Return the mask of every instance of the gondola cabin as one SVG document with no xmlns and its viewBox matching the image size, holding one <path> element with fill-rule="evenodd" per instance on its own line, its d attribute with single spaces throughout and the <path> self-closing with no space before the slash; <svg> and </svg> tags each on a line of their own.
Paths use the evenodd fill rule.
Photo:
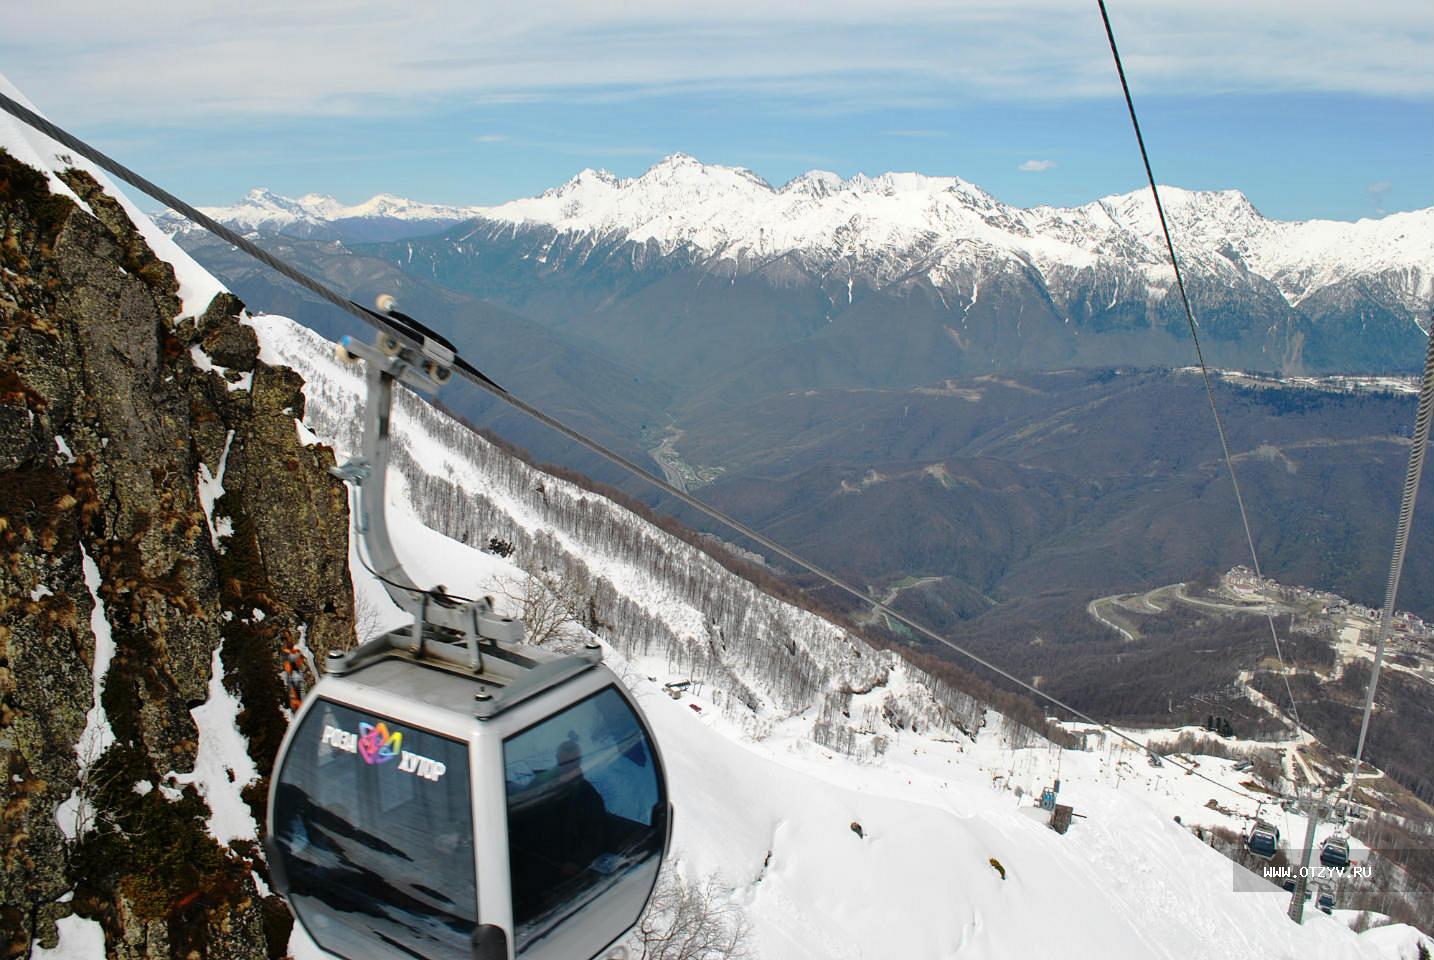
<svg viewBox="0 0 1434 960">
<path fill-rule="evenodd" d="M 1327 914 L 1331 914 L 1336 905 L 1335 897 L 1332 891 L 1327 887 L 1321 887 L 1317 899 L 1317 903 L 1318 909 Z"/>
<path fill-rule="evenodd" d="M 1320 861 L 1323 866 L 1331 868 L 1344 868 L 1349 866 L 1350 860 L 1350 847 L 1348 838 L 1337 835 L 1326 840 L 1321 848 Z"/>
<path fill-rule="evenodd" d="M 1279 832 L 1277 828 L 1265 821 L 1259 820 L 1251 829 L 1247 837 L 1247 849 L 1253 855 L 1262 859 L 1268 860 L 1273 858 L 1278 849 L 1279 843 Z"/>
<path fill-rule="evenodd" d="M 328 673 L 305 700 L 281 749 L 270 797 L 268 851 L 274 883 L 314 943 L 336 957 L 453 960 L 571 960 L 601 956 L 635 924 L 651 893 L 670 834 L 671 820 L 661 756 L 638 706 L 593 649 L 561 658 L 522 644 L 484 644 L 481 669 L 473 670 L 461 645 L 430 642 L 419 657 L 389 637 L 331 661 Z"/>
</svg>

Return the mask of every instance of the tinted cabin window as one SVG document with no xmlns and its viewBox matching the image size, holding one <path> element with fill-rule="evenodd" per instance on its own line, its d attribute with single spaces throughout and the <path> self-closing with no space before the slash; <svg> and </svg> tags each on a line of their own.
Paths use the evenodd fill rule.
<svg viewBox="0 0 1434 960">
<path fill-rule="evenodd" d="M 574 912 L 585 907 L 621 881 L 640 873 L 647 883 L 654 883 L 664 841 L 666 803 L 651 743 L 630 705 L 610 686 L 558 714 L 506 740 L 504 749 L 516 948 L 519 953 Z"/>
<path fill-rule="evenodd" d="M 290 902 L 319 946 L 345 957 L 403 956 L 470 959 L 470 940 L 476 925 L 476 897 L 467 744 L 325 701 L 314 706 L 295 735 L 276 788 L 273 831 L 290 881 Z"/>
</svg>

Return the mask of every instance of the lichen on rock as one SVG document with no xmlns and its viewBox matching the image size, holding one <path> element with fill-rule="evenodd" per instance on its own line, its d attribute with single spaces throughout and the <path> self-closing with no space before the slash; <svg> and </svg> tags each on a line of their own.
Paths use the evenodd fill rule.
<svg viewBox="0 0 1434 960">
<path fill-rule="evenodd" d="M 342 486 L 328 474 L 332 450 L 300 444 L 293 420 L 303 414 L 302 380 L 290 370 L 264 365 L 238 299 L 223 293 L 198 318 L 183 318 L 173 269 L 153 254 L 120 206 L 86 173 L 71 169 L 60 175 L 85 205 L 50 193 L 46 177 L 0 150 L 0 775 L 0 958 L 26 955 L 34 943 L 53 944 L 56 920 L 72 911 L 102 923 L 110 957 L 274 957 L 283 955 L 289 926 L 281 904 L 261 897 L 252 876 L 265 870 L 253 841 L 221 846 L 205 827 L 211 810 L 191 777 L 200 733 L 190 711 L 206 701 L 215 649 L 221 649 L 224 687 L 239 701 L 238 725 L 261 778 L 243 790 L 260 827 L 267 774 L 287 722 L 278 651 L 300 635 L 320 651 L 351 638 L 353 605 L 347 566 L 347 504 Z M 83 572 L 86 555 L 99 571 L 97 592 L 113 654 L 98 686 L 113 743 L 101 752 L 80 742 L 96 697 L 96 604 Z M 221 494 L 207 505 L 199 489 L 206 477 Z"/>
</svg>

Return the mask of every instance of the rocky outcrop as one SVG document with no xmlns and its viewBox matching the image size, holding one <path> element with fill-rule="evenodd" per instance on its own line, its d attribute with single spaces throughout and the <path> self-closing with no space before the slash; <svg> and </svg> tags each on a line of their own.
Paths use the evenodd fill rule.
<svg viewBox="0 0 1434 960">
<path fill-rule="evenodd" d="M 352 599 L 347 567 L 347 509 L 343 487 L 327 474 L 333 451 L 303 443 L 295 424 L 305 404 L 298 374 L 260 362 L 254 332 L 239 321 L 242 303 L 224 293 L 200 317 L 183 319 L 173 269 L 150 251 L 119 205 L 82 171 L 61 174 L 83 205 L 50 191 L 45 176 L 0 151 L 0 839 L 0 957 L 26 956 L 34 944 L 54 945 L 57 919 L 73 913 L 102 924 L 109 957 L 276 957 L 285 954 L 289 920 L 281 902 L 261 894 L 264 868 L 249 828 L 223 846 L 215 837 L 210 791 L 238 788 L 261 829 L 268 774 L 287 720 L 279 654 L 286 644 L 305 643 L 319 655 L 352 637 Z M 191 711 L 213 699 L 216 663 L 258 774 L 250 783 L 210 784 L 194 771 L 202 733 Z"/>
</svg>

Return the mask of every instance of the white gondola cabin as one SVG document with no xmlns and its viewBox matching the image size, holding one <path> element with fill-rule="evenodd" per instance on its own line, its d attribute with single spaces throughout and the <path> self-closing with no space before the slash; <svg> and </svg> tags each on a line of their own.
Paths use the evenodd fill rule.
<svg viewBox="0 0 1434 960">
<path fill-rule="evenodd" d="M 1253 855 L 1262 859 L 1269 860 L 1273 858 L 1279 847 L 1279 829 L 1264 820 L 1257 820 L 1250 830 L 1247 836 L 1247 849 Z"/>
<path fill-rule="evenodd" d="M 274 881 L 310 937 L 329 953 L 346 958 L 530 958 L 550 960 L 597 956 L 635 923 L 653 890 L 671 824 L 660 755 L 635 703 L 595 654 L 536 661 L 533 649 L 511 646 L 485 654 L 482 673 L 440 667 L 431 649 L 422 661 L 403 650 L 360 651 L 332 663 L 326 677 L 306 700 L 285 741 L 271 794 L 268 845 Z"/>
</svg>

